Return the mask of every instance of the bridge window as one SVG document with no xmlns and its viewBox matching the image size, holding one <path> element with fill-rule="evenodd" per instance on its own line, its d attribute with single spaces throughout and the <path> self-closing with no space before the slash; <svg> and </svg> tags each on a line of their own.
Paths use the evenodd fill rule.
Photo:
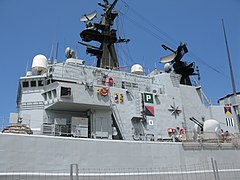
<svg viewBox="0 0 240 180">
<path fill-rule="evenodd" d="M 51 83 L 51 80 L 49 78 L 47 81 L 47 85 Z"/>
<path fill-rule="evenodd" d="M 44 100 L 47 101 L 47 94 L 45 93 L 43 93 Z"/>
<path fill-rule="evenodd" d="M 52 94 L 50 90 L 49 92 L 47 92 L 49 100 L 50 99 L 52 99 Z"/>
<path fill-rule="evenodd" d="M 31 87 L 36 87 L 36 81 L 31 81 Z"/>
<path fill-rule="evenodd" d="M 38 85 L 39 87 L 43 86 L 43 81 L 41 80 L 38 81 Z"/>
<path fill-rule="evenodd" d="M 61 87 L 61 96 L 63 97 L 67 97 L 71 96 L 71 88 L 67 87 Z"/>
<path fill-rule="evenodd" d="M 22 83 L 22 87 L 25 88 L 29 87 L 29 82 L 27 81 L 23 81 Z"/>
</svg>

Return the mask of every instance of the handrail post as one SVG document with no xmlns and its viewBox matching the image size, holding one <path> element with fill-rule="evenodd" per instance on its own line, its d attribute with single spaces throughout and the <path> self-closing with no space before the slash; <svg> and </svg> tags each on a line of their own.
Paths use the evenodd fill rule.
<svg viewBox="0 0 240 180">
<path fill-rule="evenodd" d="M 73 172 L 74 167 L 75 165 L 75 170 L 76 180 L 79 180 L 78 172 L 79 174 L 78 169 L 79 171 L 78 166 L 78 164 L 70 164 L 70 180 L 74 180 L 73 175 L 74 177 Z"/>
</svg>

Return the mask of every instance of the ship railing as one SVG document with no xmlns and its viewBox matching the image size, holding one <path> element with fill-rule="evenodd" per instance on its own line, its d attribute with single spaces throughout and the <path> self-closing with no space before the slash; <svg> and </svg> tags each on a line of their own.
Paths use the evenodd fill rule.
<svg viewBox="0 0 240 180">
<path fill-rule="evenodd" d="M 113 112 L 112 110 L 113 114 L 113 115 L 118 126 L 118 128 L 120 132 L 123 139 L 125 139 L 124 133 L 123 132 L 122 123 L 120 115 L 117 115 L 117 114 L 113 108 Z"/>
<path fill-rule="evenodd" d="M 154 137 L 154 135 L 150 134 L 145 135 L 138 139 L 137 140 L 137 141 L 141 141 L 162 142 L 182 142 L 183 144 L 187 144 L 191 143 L 203 145 L 210 144 L 214 144 L 218 146 L 219 147 L 222 145 L 226 145 L 230 146 L 230 145 L 237 148 L 240 148 L 240 133 L 235 133 L 223 134 L 212 132 L 197 133 L 193 131 L 186 131 L 185 134 L 179 135 L 180 134 L 175 134 L 171 136 L 167 136 Z M 61 136 L 74 136 L 73 132 L 74 128 L 72 129 L 66 125 L 47 124 L 43 124 L 42 127 L 42 133 L 46 135 Z M 80 133 L 82 134 L 76 134 L 76 137 L 87 137 L 87 134 L 82 135 L 84 134 Z M 124 136 L 124 138 L 135 140 L 132 136 L 128 135 L 130 136 Z"/>
<path fill-rule="evenodd" d="M 210 132 L 198 133 L 192 131 L 188 131 L 186 135 L 186 140 L 183 141 L 189 142 L 187 141 L 192 142 L 200 142 L 213 143 L 217 143 L 224 142 L 222 136 L 221 138 L 220 134 L 214 132 Z"/>
<path fill-rule="evenodd" d="M 41 130 L 44 135 L 55 135 L 55 125 L 53 124 L 42 124 Z"/>
<path fill-rule="evenodd" d="M 110 102 L 112 111 L 113 114 L 113 118 L 114 117 L 117 124 L 119 130 L 121 134 L 123 139 L 126 139 L 123 131 L 123 127 L 122 127 L 123 125 L 120 114 L 119 113 L 117 106 L 112 99 L 113 97 L 111 99 L 111 104 Z"/>
<path fill-rule="evenodd" d="M 71 135 L 71 128 L 68 127 L 70 126 L 64 125 L 59 125 L 55 124 L 55 135 L 62 136 L 67 136 Z"/>
<path fill-rule="evenodd" d="M 226 144 L 233 146 L 237 148 L 240 148 L 240 133 L 222 133 L 210 132 L 198 133 L 191 131 L 187 131 L 186 133 L 186 137 L 183 139 L 180 140 L 184 143 L 191 143 L 208 144 L 216 144 L 220 146 L 223 145 L 228 145 Z"/>
<path fill-rule="evenodd" d="M 220 134 L 213 132 L 206 132 L 199 134 L 197 134 L 193 131 L 188 131 L 183 134 L 174 134 L 170 136 L 164 131 L 161 131 L 157 136 L 153 134 L 142 134 L 137 137 L 132 134 L 125 135 L 126 140 L 141 141 L 161 142 L 174 142 L 193 143 L 206 143 L 225 144 L 230 143 L 235 144 L 239 144 L 240 147 L 240 133 L 238 134 L 231 134 L 223 136 Z"/>
<path fill-rule="evenodd" d="M 83 180 L 106 180 L 104 179 L 119 180 L 121 179 L 128 180 L 184 180 L 188 179 L 195 180 L 201 180 L 205 179 L 210 180 L 216 180 L 225 179 L 234 180 L 239 179 L 240 173 L 240 163 L 235 161 L 233 162 L 220 162 L 213 158 L 208 161 L 197 162 L 193 164 L 176 164 L 176 162 L 168 163 L 167 165 L 161 166 L 156 165 L 152 167 L 138 167 L 138 166 L 130 168 L 126 167 L 118 168 L 120 167 L 100 168 L 85 168 L 80 165 L 82 164 L 71 164 L 70 168 L 62 169 L 58 169 L 51 167 L 55 170 L 37 170 L 33 171 L 29 170 L 21 171 L 17 170 L 13 171 L 0 171 L 0 179 L 13 180 L 27 179 L 30 180 Z"/>
<path fill-rule="evenodd" d="M 82 138 L 81 137 L 87 138 L 88 136 L 88 125 L 77 125 L 73 126 L 72 124 L 71 129 L 71 135 L 74 137 Z"/>
<path fill-rule="evenodd" d="M 66 125 L 50 124 L 43 124 L 42 127 L 42 133 L 45 135 L 61 136 L 69 136 L 71 135 L 71 131 L 69 127 Z"/>
<path fill-rule="evenodd" d="M 35 101 L 33 102 L 22 102 L 17 105 L 17 108 L 26 109 L 42 109 L 44 106 L 44 102 L 42 101 Z"/>
</svg>

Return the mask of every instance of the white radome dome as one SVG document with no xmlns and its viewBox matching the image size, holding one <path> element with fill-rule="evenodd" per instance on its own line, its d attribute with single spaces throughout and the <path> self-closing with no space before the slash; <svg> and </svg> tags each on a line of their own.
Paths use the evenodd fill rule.
<svg viewBox="0 0 240 180">
<path fill-rule="evenodd" d="M 143 75 L 143 67 L 139 64 L 134 64 L 131 68 L 131 73 L 141 75 Z"/>
<path fill-rule="evenodd" d="M 172 65 L 171 67 L 170 63 L 165 63 L 164 66 L 164 71 L 168 73 L 171 71 Z"/>
<path fill-rule="evenodd" d="M 205 139 L 215 139 L 219 138 L 220 133 L 221 129 L 220 124 L 217 120 L 213 119 L 209 119 L 205 121 L 203 125 L 203 134 Z"/>
<path fill-rule="evenodd" d="M 35 73 L 40 74 L 46 72 L 47 68 L 47 59 L 44 55 L 40 54 L 38 55 L 37 55 L 33 58 L 32 67 L 32 71 Z"/>
<path fill-rule="evenodd" d="M 203 131 L 206 132 L 211 132 L 218 133 L 221 129 L 220 124 L 217 120 L 213 119 L 209 119 L 205 121 L 203 125 Z"/>
</svg>

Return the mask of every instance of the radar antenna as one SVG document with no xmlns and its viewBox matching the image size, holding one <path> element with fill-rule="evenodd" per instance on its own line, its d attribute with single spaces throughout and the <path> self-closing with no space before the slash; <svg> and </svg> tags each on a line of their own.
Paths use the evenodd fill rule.
<svg viewBox="0 0 240 180">
<path fill-rule="evenodd" d="M 97 11 L 95 11 L 87 15 L 85 13 L 80 19 L 81 22 L 85 22 L 86 24 L 86 28 L 94 28 L 94 25 L 90 22 L 95 18 L 97 18 Z"/>
<path fill-rule="evenodd" d="M 165 50 L 169 50 L 174 53 L 159 59 L 161 63 L 171 63 L 173 64 L 173 68 L 175 72 L 175 73 L 183 75 L 182 76 L 180 82 L 181 84 L 188 85 L 192 85 L 190 80 L 190 76 L 193 75 L 199 75 L 199 71 L 198 70 L 196 74 L 194 71 L 194 63 L 187 64 L 186 62 L 181 61 L 181 60 L 186 53 L 188 53 L 188 50 L 186 44 L 182 43 L 180 43 L 180 44 L 177 48 L 177 50 L 174 50 L 163 44 L 162 46 Z"/>
<path fill-rule="evenodd" d="M 78 42 L 81 44 L 87 47 L 86 52 L 92 55 L 97 57 L 97 67 L 99 67 L 109 69 L 119 69 L 119 65 L 114 45 L 115 43 L 128 42 L 130 41 L 128 40 L 127 40 L 119 38 L 118 39 L 116 34 L 117 30 L 113 29 L 112 28 L 115 19 L 118 15 L 117 11 L 113 11 L 114 8 L 118 0 L 114 0 L 114 1 L 111 5 L 108 0 L 103 0 L 104 3 L 98 3 L 99 6 L 103 7 L 104 12 L 101 19 L 100 23 L 96 23 L 90 24 L 86 23 L 86 29 L 81 32 L 80 35 L 81 39 L 85 42 Z M 96 16 L 96 12 L 94 12 L 88 15 L 84 15 L 80 20 L 84 22 L 89 22 L 95 18 Z M 90 41 L 95 41 L 100 43 L 99 47 L 84 43 L 87 42 L 92 42 Z"/>
<path fill-rule="evenodd" d="M 163 44 L 162 47 L 166 50 L 170 50 L 170 51 L 174 53 L 170 55 L 162 58 L 159 60 L 163 63 L 174 61 L 176 62 L 180 61 L 185 54 L 189 52 L 188 51 L 186 44 L 180 43 L 180 44 L 177 49 L 178 50 L 173 51 L 175 50 L 173 50 L 167 46 Z"/>
</svg>

